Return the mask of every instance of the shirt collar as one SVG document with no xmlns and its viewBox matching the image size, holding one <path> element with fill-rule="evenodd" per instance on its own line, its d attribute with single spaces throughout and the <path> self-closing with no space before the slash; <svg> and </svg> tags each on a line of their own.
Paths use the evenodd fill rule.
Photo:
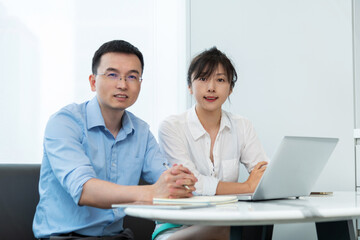
<svg viewBox="0 0 360 240">
<path fill-rule="evenodd" d="M 88 130 L 94 127 L 102 126 L 106 128 L 105 124 L 100 108 L 98 101 L 96 96 L 88 102 L 87 107 L 87 125 Z M 133 123 L 127 111 L 124 111 L 124 113 L 122 117 L 122 126 L 120 131 L 123 130 L 125 134 L 126 135 L 130 134 L 133 130 L 135 130 Z"/>
<path fill-rule="evenodd" d="M 101 113 L 100 107 L 98 102 L 96 96 L 88 102 L 86 111 L 87 113 L 87 126 L 88 130 L 94 127 L 101 126 L 105 127 L 105 125 L 103 117 Z"/>
<path fill-rule="evenodd" d="M 126 135 L 127 135 L 133 132 L 134 131 L 135 131 L 134 125 L 132 120 L 130 116 L 126 110 L 125 110 L 123 115 L 122 118 L 122 129 L 124 130 L 125 134 Z"/>
<path fill-rule="evenodd" d="M 191 134 L 194 139 L 195 140 L 199 139 L 199 138 L 205 134 L 206 134 L 206 130 L 203 127 L 200 121 L 197 116 L 195 108 L 195 104 L 188 112 L 187 116 L 187 120 L 189 128 Z"/>
<path fill-rule="evenodd" d="M 220 132 L 226 128 L 231 129 L 231 123 L 228 115 L 226 111 L 222 110 L 222 115 L 220 125 L 219 132 Z"/>
<path fill-rule="evenodd" d="M 203 126 L 202 125 L 196 113 L 195 106 L 195 104 L 188 112 L 187 116 L 187 120 L 190 132 L 195 141 L 207 133 Z M 228 116 L 225 111 L 222 110 L 222 115 L 220 125 L 219 132 L 223 131 L 226 128 L 231 129 L 231 124 Z"/>
</svg>

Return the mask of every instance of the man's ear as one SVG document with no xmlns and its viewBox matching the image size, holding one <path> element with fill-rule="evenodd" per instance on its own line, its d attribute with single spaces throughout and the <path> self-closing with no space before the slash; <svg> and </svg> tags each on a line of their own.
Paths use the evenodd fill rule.
<svg viewBox="0 0 360 240">
<path fill-rule="evenodd" d="M 232 94 L 233 90 L 234 89 L 230 88 L 228 97 Z"/>
<path fill-rule="evenodd" d="M 95 92 L 96 90 L 96 78 L 94 74 L 91 74 L 89 77 L 89 81 L 91 89 L 91 91 Z"/>
</svg>

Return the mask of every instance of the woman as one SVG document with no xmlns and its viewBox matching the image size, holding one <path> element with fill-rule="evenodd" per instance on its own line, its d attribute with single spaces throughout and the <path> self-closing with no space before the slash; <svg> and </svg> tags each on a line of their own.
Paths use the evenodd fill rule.
<svg viewBox="0 0 360 240">
<path fill-rule="evenodd" d="M 195 194 L 206 195 L 253 193 L 265 170 L 268 159 L 250 121 L 244 118 L 222 110 L 222 105 L 231 94 L 237 78 L 237 74 L 229 58 L 215 47 L 201 53 L 192 60 L 188 72 L 187 81 L 189 90 L 196 100 L 196 105 L 183 114 L 171 116 L 162 123 L 159 129 L 159 146 L 171 164 L 182 164 L 193 172 L 198 180 Z M 196 239 L 211 239 L 229 239 L 229 227 L 183 226 L 165 223 L 156 227 L 155 234 L 161 232 L 155 239 L 192 239 L 196 233 Z M 240 163 L 244 164 L 250 174 L 247 180 L 243 183 L 238 183 L 239 169 Z"/>
</svg>

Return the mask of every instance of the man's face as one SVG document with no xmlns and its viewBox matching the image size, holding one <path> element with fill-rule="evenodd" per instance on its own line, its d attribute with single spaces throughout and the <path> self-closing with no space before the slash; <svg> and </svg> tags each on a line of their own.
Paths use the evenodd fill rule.
<svg viewBox="0 0 360 240">
<path fill-rule="evenodd" d="M 141 62 L 137 56 L 133 54 L 119 53 L 113 52 L 111 53 L 107 53 L 101 56 L 100 63 L 96 75 L 90 75 L 89 79 L 91 90 L 97 93 L 97 97 L 102 111 L 113 111 L 117 112 L 120 110 L 122 111 L 134 104 L 139 94 L 141 85 L 140 79 L 142 72 Z"/>
</svg>

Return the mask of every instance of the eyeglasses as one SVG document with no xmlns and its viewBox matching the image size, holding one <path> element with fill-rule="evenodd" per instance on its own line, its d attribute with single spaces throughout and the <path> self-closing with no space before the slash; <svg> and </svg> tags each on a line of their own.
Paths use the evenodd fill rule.
<svg viewBox="0 0 360 240">
<path fill-rule="evenodd" d="M 100 74 L 95 74 L 98 75 L 102 75 L 107 79 L 111 81 L 122 80 L 122 79 L 126 81 L 127 82 L 132 83 L 141 82 L 142 80 L 138 73 L 134 72 L 133 72 L 125 76 L 125 78 L 122 78 L 121 75 L 115 72 L 107 72 Z"/>
</svg>

